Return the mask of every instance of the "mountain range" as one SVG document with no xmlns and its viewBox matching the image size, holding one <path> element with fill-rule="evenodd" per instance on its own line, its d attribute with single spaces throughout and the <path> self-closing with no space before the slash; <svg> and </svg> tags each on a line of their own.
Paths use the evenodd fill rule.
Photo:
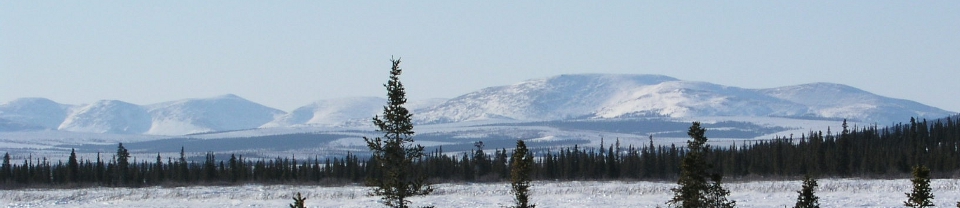
<svg viewBox="0 0 960 208">
<path fill-rule="evenodd" d="M 661 75 L 575 74 L 530 80 L 511 85 L 490 87 L 450 99 L 434 99 L 410 102 L 407 106 L 414 114 L 415 123 L 432 124 L 490 120 L 539 121 L 578 119 L 606 119 L 648 117 L 781 117 L 815 119 L 848 119 L 865 123 L 887 124 L 912 117 L 939 118 L 957 114 L 912 101 L 881 96 L 846 85 L 830 83 L 815 83 L 765 89 L 749 89 L 703 82 L 684 81 Z M 186 99 L 147 105 L 140 105 L 114 100 L 102 100 L 90 104 L 76 105 L 62 104 L 43 98 L 20 98 L 0 105 L 0 131 L 31 131 L 49 129 L 82 132 L 128 134 L 177 135 L 259 128 L 310 126 L 345 127 L 369 125 L 369 119 L 381 112 L 386 99 L 376 97 L 361 97 L 321 100 L 287 112 L 262 105 L 231 94 L 208 98 Z"/>
</svg>

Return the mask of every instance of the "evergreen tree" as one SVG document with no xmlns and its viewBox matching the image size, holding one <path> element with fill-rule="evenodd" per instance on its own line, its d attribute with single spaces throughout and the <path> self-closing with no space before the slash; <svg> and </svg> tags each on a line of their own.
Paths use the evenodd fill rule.
<svg viewBox="0 0 960 208">
<path fill-rule="evenodd" d="M 177 167 L 178 171 L 177 172 L 179 181 L 182 182 L 188 182 L 190 178 L 189 175 L 189 170 L 188 168 L 187 159 L 185 155 L 184 147 L 182 145 L 180 153 L 180 156 L 178 160 Z"/>
<path fill-rule="evenodd" d="M 11 180 L 13 175 L 12 174 L 12 169 L 10 161 L 11 158 L 8 152 L 4 154 L 3 159 L 2 166 L 0 166 L 0 182 L 5 182 Z"/>
<path fill-rule="evenodd" d="M 486 153 L 483 151 L 484 145 L 482 141 L 474 142 L 476 149 L 473 156 L 472 161 L 475 173 L 477 179 L 482 179 L 482 177 L 490 173 L 491 169 L 491 163 L 487 157 Z"/>
<path fill-rule="evenodd" d="M 104 164 L 102 159 L 101 158 L 101 154 L 102 153 L 98 152 L 96 162 L 94 174 L 94 179 L 97 181 L 102 185 L 104 184 L 106 177 L 107 174 L 105 164 Z"/>
<path fill-rule="evenodd" d="M 158 152 L 155 162 L 154 167 L 152 178 L 155 183 L 159 183 L 165 180 L 165 176 L 164 173 L 165 173 L 162 159 L 160 153 Z"/>
<path fill-rule="evenodd" d="M 461 169 L 462 180 L 470 182 L 475 181 L 475 172 L 472 164 L 467 154 L 463 154 L 460 163 L 461 161 L 461 165 L 462 171 Z"/>
<path fill-rule="evenodd" d="M 205 160 L 204 160 L 201 178 L 202 178 L 208 182 L 211 182 L 218 178 L 217 173 L 217 169 L 215 156 L 213 152 L 207 152 L 205 156 Z"/>
<path fill-rule="evenodd" d="M 399 79 L 402 71 L 399 66 L 401 60 L 390 60 L 393 64 L 388 82 L 384 85 L 387 90 L 388 103 L 384 108 L 383 117 L 375 116 L 372 121 L 385 136 L 372 138 L 363 137 L 379 166 L 381 177 L 371 177 L 367 185 L 375 186 L 372 195 L 381 196 L 382 202 L 388 206 L 402 208 L 408 207 L 410 197 L 421 195 L 426 195 L 432 192 L 432 187 L 426 183 L 426 176 L 414 166 L 414 162 L 419 162 L 424 155 L 423 146 L 413 144 L 413 125 L 411 119 L 412 115 L 403 105 L 408 101 L 405 97 L 405 90 Z"/>
<path fill-rule="evenodd" d="M 707 190 L 706 197 L 706 203 L 708 207 L 719 208 L 731 208 L 735 207 L 736 202 L 732 200 L 728 200 L 727 198 L 729 195 L 729 191 L 723 188 L 721 182 L 722 176 L 718 174 L 713 174 L 711 177 L 712 182 L 710 184 Z"/>
<path fill-rule="evenodd" d="M 719 180 L 714 180 L 713 187 L 707 183 L 706 178 L 709 176 L 708 171 L 712 168 L 706 161 L 705 156 L 710 149 L 710 145 L 706 144 L 705 129 L 701 127 L 699 122 L 693 122 L 687 133 L 692 138 L 688 142 L 687 152 L 681 160 L 680 169 L 680 177 L 677 182 L 679 187 L 671 189 L 674 193 L 674 197 L 666 203 L 676 207 L 689 208 L 710 207 L 711 202 L 718 203 L 722 203 L 726 202 L 724 191 L 720 185 Z"/>
<path fill-rule="evenodd" d="M 930 170 L 923 165 L 913 167 L 913 175 L 914 177 L 911 181 L 913 185 L 912 193 L 906 193 L 907 197 L 908 197 L 907 201 L 904 201 L 904 205 L 908 207 L 922 208 L 923 207 L 930 207 L 934 206 L 932 202 L 933 197 L 932 190 L 929 184 L 930 180 L 929 178 Z"/>
<path fill-rule="evenodd" d="M 815 195 L 815 190 L 818 185 L 816 179 L 812 178 L 808 175 L 806 175 L 803 180 L 802 189 L 797 193 L 799 194 L 794 208 L 819 208 L 819 203 L 818 201 L 819 197 Z"/>
<path fill-rule="evenodd" d="M 706 173 L 707 165 L 703 158 L 704 146 L 708 146 L 704 134 L 705 130 L 701 128 L 699 122 L 694 122 L 688 131 L 688 135 L 693 139 L 688 141 L 688 151 L 682 160 L 681 165 L 681 175 L 677 182 L 679 187 L 671 189 L 674 193 L 674 197 L 667 203 L 674 206 L 686 208 L 707 207 L 704 200 L 706 191 L 708 187 L 705 177 Z"/>
<path fill-rule="evenodd" d="M 516 148 L 512 157 L 511 176 L 511 188 L 516 204 L 515 208 L 532 208 L 536 205 L 529 203 L 529 189 L 531 185 L 531 172 L 534 164 L 533 161 L 533 157 L 529 152 L 525 144 L 522 140 L 518 140 Z"/>
<path fill-rule="evenodd" d="M 128 159 L 130 155 L 126 148 L 120 142 L 115 156 L 116 164 L 117 165 L 116 172 L 117 183 L 121 185 L 127 185 L 129 178 L 129 164 Z"/>
<path fill-rule="evenodd" d="M 237 182 L 238 179 L 241 174 L 242 171 L 240 167 L 240 163 L 235 155 L 236 154 L 231 154 L 231 158 L 229 160 L 229 167 L 230 171 L 229 176 L 229 180 L 232 182 Z M 313 167 L 317 167 L 316 160 L 317 160 L 315 157 L 315 166 Z"/>
<path fill-rule="evenodd" d="M 294 203 L 289 205 L 290 207 L 291 208 L 306 208 L 304 203 L 306 199 L 307 198 L 302 197 L 301 193 L 299 191 L 296 195 L 296 196 L 293 197 Z"/>
<path fill-rule="evenodd" d="M 494 160 L 493 158 L 492 164 L 491 171 L 495 173 L 499 179 L 507 179 L 509 176 L 509 167 L 507 167 L 508 160 L 508 156 L 505 147 L 500 150 L 496 150 Z"/>
<path fill-rule="evenodd" d="M 67 169 L 68 169 L 67 175 L 68 181 L 73 183 L 78 182 L 79 176 L 79 165 L 77 161 L 75 150 L 72 147 L 71 152 L 68 161 Z"/>
</svg>

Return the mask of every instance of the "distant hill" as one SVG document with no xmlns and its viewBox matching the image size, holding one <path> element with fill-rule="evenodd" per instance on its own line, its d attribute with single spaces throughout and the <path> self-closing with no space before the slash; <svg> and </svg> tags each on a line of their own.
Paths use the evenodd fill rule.
<svg viewBox="0 0 960 208">
<path fill-rule="evenodd" d="M 261 126 L 266 128 L 275 127 L 282 127 L 300 125 L 335 126 L 342 125 L 354 120 L 365 118 L 369 119 L 378 114 L 382 111 L 382 106 L 386 103 L 386 99 L 377 97 L 358 97 L 352 98 L 325 100 L 318 101 L 296 109 L 288 114 L 283 115 L 272 121 Z"/>
<path fill-rule="evenodd" d="M 727 116 L 822 118 L 848 119 L 863 122 L 885 124 L 911 117 L 921 117 L 936 118 L 948 116 L 955 113 L 911 101 L 884 97 L 841 84 L 818 83 L 767 89 L 747 89 L 702 82 L 684 81 L 660 75 L 630 75 L 581 74 L 577 75 L 563 75 L 542 79 L 536 79 L 512 85 L 492 87 L 469 93 L 428 109 L 419 115 L 418 120 L 424 123 L 441 123 L 491 119 L 530 120 L 555 120 L 573 118 L 612 118 L 657 116 L 662 117 L 694 117 Z"/>
<path fill-rule="evenodd" d="M 232 94 L 228 94 L 211 98 L 187 99 L 150 105 L 146 107 L 152 119 L 150 128 L 146 133 L 150 134 L 169 135 L 188 134 L 195 133 L 256 128 L 286 113 L 285 112 L 253 102 Z"/>
<path fill-rule="evenodd" d="M 6 103 L 0 104 L 0 119 L 4 119 L 11 123 L 18 123 L 19 125 L 40 127 L 50 129 L 57 129 L 66 118 L 74 106 L 57 103 L 51 100 L 44 98 L 20 98 Z"/>
<path fill-rule="evenodd" d="M 102 100 L 91 104 L 80 107 L 68 116 L 58 128 L 60 130 L 84 132 L 103 133 L 138 134 L 145 133 L 150 128 L 151 122 L 151 118 L 147 111 L 143 107 L 133 104 L 121 101 L 113 100 Z"/>
<path fill-rule="evenodd" d="M 414 113 L 414 121 L 421 124 L 434 124 L 496 120 L 521 121 L 525 122 L 579 119 L 608 119 L 657 117 L 680 118 L 715 117 L 780 117 L 804 119 L 847 119 L 864 123 L 875 123 L 883 125 L 912 118 L 941 118 L 957 114 L 908 100 L 880 96 L 847 85 L 828 83 L 816 83 L 765 89 L 749 89 L 703 82 L 685 81 L 662 75 L 602 74 L 573 74 L 530 80 L 511 85 L 489 87 L 450 99 L 410 100 L 407 107 Z M 232 94 L 208 98 L 186 99 L 142 106 L 115 100 L 106 100 L 84 105 L 61 104 L 44 98 L 21 98 L 0 105 L 0 131 L 29 131 L 47 129 L 99 133 L 177 135 L 240 130 L 245 129 L 312 126 L 317 127 L 357 127 L 370 125 L 369 119 L 381 112 L 386 100 L 378 97 L 360 97 L 319 100 L 288 113 L 253 102 Z"/>
</svg>

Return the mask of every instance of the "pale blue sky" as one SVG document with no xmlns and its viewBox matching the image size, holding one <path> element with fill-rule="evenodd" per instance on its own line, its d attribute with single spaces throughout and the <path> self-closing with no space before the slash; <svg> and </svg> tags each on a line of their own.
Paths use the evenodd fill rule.
<svg viewBox="0 0 960 208">
<path fill-rule="evenodd" d="M 953 111 L 960 111 L 960 1 L 755 1 L 678 3 L 673 1 L 574 2 L 552 1 L 387 1 L 365 2 L 343 1 L 0 1 L 0 103 L 22 97 L 45 97 L 61 103 L 78 104 L 104 99 L 114 99 L 141 104 L 233 93 L 259 103 L 287 111 L 320 99 L 359 96 L 383 96 L 391 56 L 403 57 L 405 73 L 402 78 L 411 99 L 453 97 L 486 87 L 516 83 L 524 80 L 574 73 L 662 74 L 685 80 L 710 82 L 749 88 L 765 88 L 817 82 L 832 82 L 846 84 L 889 97 L 908 99 Z"/>
</svg>

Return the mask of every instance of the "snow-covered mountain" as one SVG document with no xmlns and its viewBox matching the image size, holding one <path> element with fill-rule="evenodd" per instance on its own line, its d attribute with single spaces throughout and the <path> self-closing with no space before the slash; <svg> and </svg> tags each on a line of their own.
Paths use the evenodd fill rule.
<svg viewBox="0 0 960 208">
<path fill-rule="evenodd" d="M 808 107 L 808 114 L 819 117 L 836 118 L 852 118 L 863 121 L 874 122 L 884 125 L 891 122 L 904 121 L 911 117 L 932 118 L 940 118 L 957 114 L 909 100 L 891 98 L 877 95 L 846 85 L 830 83 L 813 83 L 807 84 L 758 90 L 763 93 L 778 98 L 801 104 Z"/>
<path fill-rule="evenodd" d="M 382 113 L 383 107 L 387 101 L 385 98 L 375 97 L 350 97 L 344 98 L 321 100 L 299 108 L 285 115 L 280 116 L 275 120 L 261 126 L 261 128 L 300 126 L 313 126 L 336 127 L 369 125 L 371 118 Z M 409 100 L 405 106 L 415 114 L 425 108 L 431 107 L 447 100 L 440 98 L 420 100 Z"/>
<path fill-rule="evenodd" d="M 883 123 L 901 121 L 910 117 L 925 117 L 936 118 L 948 116 L 955 113 L 910 101 L 884 97 L 843 85 L 822 83 L 767 89 L 747 89 L 701 82 L 684 81 L 660 75 L 630 75 L 582 74 L 577 75 L 563 75 L 542 79 L 531 80 L 512 85 L 487 88 L 452 99 L 444 103 L 425 110 L 417 119 L 424 123 L 440 123 L 490 119 L 535 120 L 553 120 L 569 118 L 607 118 L 653 116 L 674 117 L 737 116 L 815 117 L 825 118 L 850 119 L 865 122 Z"/>
<path fill-rule="evenodd" d="M 60 104 L 44 98 L 21 98 L 0 105 L 0 132 L 27 131 L 54 129 L 69 131 L 99 133 L 134 134 L 175 135 L 259 128 L 302 126 L 300 125 L 336 127 L 368 125 L 370 118 L 381 113 L 385 99 L 376 97 L 361 97 L 321 100 L 300 108 L 288 113 L 253 102 L 232 94 L 228 94 L 209 98 L 186 99 L 141 106 L 121 101 L 99 101 L 93 104 L 75 105 Z M 414 112 L 442 102 L 447 99 L 410 100 L 406 106 Z"/>
<path fill-rule="evenodd" d="M 167 102 L 146 106 L 152 121 L 147 134 L 174 135 L 197 133 L 205 132 L 234 130 L 256 128 L 286 113 L 285 112 L 253 102 L 232 94 L 228 94 L 211 98 L 189 99 Z"/>
<path fill-rule="evenodd" d="M 542 121 L 546 120 L 627 118 L 638 117 L 662 117 L 685 118 L 708 117 L 776 117 L 848 119 L 864 123 L 886 124 L 906 120 L 911 117 L 942 118 L 955 113 L 907 100 L 884 97 L 841 84 L 817 83 L 766 89 L 748 89 L 702 82 L 685 81 L 661 75 L 577 74 L 531 80 L 511 85 L 486 88 L 451 99 L 410 100 L 406 107 L 414 113 L 415 122 L 425 124 L 488 120 Z M 217 131 L 227 131 L 258 128 L 311 126 L 328 127 L 352 127 L 368 125 L 371 117 L 380 113 L 387 100 L 376 97 L 361 97 L 321 100 L 299 108 L 289 113 L 255 103 L 235 95 L 225 95 L 210 98 L 188 99 L 141 106 L 120 101 L 99 101 L 93 104 L 76 106 L 61 104 L 42 98 L 22 98 L 0 105 L 0 131 L 16 131 L 50 129 L 85 132 L 106 133 L 175 135 Z"/>
<path fill-rule="evenodd" d="M 122 101 L 112 100 L 103 100 L 81 107 L 69 115 L 58 128 L 60 130 L 84 132 L 105 133 L 136 134 L 144 133 L 150 128 L 151 122 L 151 118 L 146 109 L 140 106 Z"/>
<path fill-rule="evenodd" d="M 300 125 L 329 126 L 336 126 L 345 125 L 349 122 L 359 119 L 369 119 L 382 111 L 382 106 L 386 103 L 386 99 L 377 97 L 355 97 L 351 98 L 347 98 L 324 100 L 317 101 L 308 105 L 298 108 L 287 114 L 278 117 L 277 119 L 263 125 L 262 128 L 295 126 Z"/>
<path fill-rule="evenodd" d="M 10 126 L 20 126 L 38 128 L 57 129 L 66 118 L 73 106 L 60 104 L 48 99 L 42 98 L 20 98 L 6 103 L 0 104 L 0 119 L 5 119 Z"/>
<path fill-rule="evenodd" d="M 286 113 L 285 112 L 258 104 L 235 95 L 229 94 L 210 98 L 187 99 L 142 106 L 117 100 L 103 100 L 90 104 L 76 106 L 61 104 L 42 98 L 22 98 L 0 105 L 0 132 L 31 130 L 54 129 L 67 131 L 99 133 L 177 135 L 215 131 L 224 131 L 256 128 Z"/>
<path fill-rule="evenodd" d="M 675 78 L 653 75 L 563 75 L 546 79 L 539 79 L 506 86 L 491 87 L 457 97 L 439 105 L 426 109 L 416 117 L 422 122 L 432 123 L 455 122 L 488 119 L 547 120 L 580 117 L 596 112 L 600 106 L 606 106 L 613 102 L 618 102 L 610 98 L 623 97 L 625 93 L 631 93 L 627 89 L 670 81 L 676 81 Z"/>
</svg>

